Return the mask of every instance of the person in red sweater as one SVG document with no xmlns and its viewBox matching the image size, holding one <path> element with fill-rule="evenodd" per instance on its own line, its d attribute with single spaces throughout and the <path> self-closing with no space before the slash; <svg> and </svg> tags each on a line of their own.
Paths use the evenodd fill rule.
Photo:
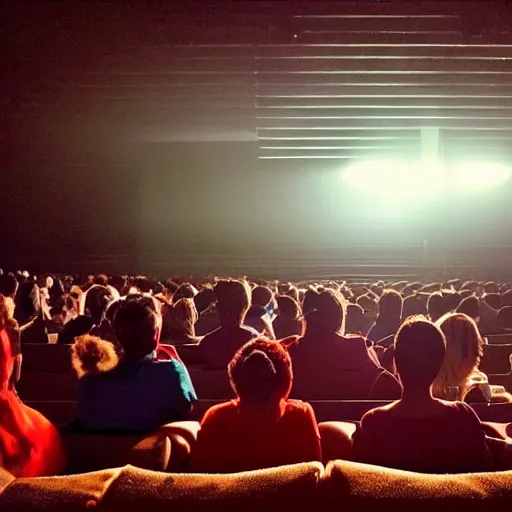
<svg viewBox="0 0 512 512">
<path fill-rule="evenodd" d="M 354 460 L 399 469 L 427 473 L 456 473 L 484 471 L 490 469 L 491 457 L 487 447 L 484 429 L 477 416 L 470 406 L 462 402 L 449 402 L 434 398 L 432 394 L 432 384 L 442 365 L 445 355 L 445 337 L 438 327 L 423 316 L 409 317 L 401 326 L 395 338 L 395 365 L 403 387 L 402 398 L 388 405 L 371 410 L 364 415 L 353 437 Z"/>
<path fill-rule="evenodd" d="M 228 402 L 214 406 L 205 413 L 197 441 L 192 451 L 190 470 L 196 472 L 225 473 L 252 470 L 309 461 L 321 461 L 320 437 L 313 409 L 308 403 L 288 399 L 293 379 L 291 361 L 286 349 L 279 343 L 262 337 L 248 343 L 238 350 L 228 366 L 229 377 L 237 398 Z"/>
<path fill-rule="evenodd" d="M 0 465 L 16 477 L 31 477 L 55 475 L 63 470 L 65 463 L 65 458 L 62 444 L 58 429 L 52 424 L 40 413 L 24 404 L 17 395 L 14 387 L 19 374 L 21 360 L 19 350 L 19 344 L 20 332 L 16 321 L 9 310 L 8 300 L 0 294 L 0 453 Z"/>
</svg>

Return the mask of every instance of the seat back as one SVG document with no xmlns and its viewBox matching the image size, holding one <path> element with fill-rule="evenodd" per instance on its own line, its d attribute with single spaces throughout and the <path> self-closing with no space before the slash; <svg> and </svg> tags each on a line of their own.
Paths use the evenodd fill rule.
<svg viewBox="0 0 512 512">
<path fill-rule="evenodd" d="M 231 388 L 226 370 L 207 370 L 201 367 L 190 367 L 189 371 L 191 379 L 199 399 L 217 399 L 226 400 L 234 398 L 234 393 Z"/>
<path fill-rule="evenodd" d="M 71 373 L 36 373 L 22 372 L 20 381 L 17 383 L 16 388 L 21 399 L 29 401 L 72 401 L 76 400 L 76 384 L 77 380 L 75 375 Z"/>
<path fill-rule="evenodd" d="M 512 344 L 502 345 L 484 345 L 484 354 L 479 368 L 485 373 L 490 374 L 507 374 L 511 370 L 509 358 L 512 353 Z"/>
<path fill-rule="evenodd" d="M 23 373 L 31 372 L 46 373 L 67 373 L 71 372 L 70 349 L 70 345 L 44 344 L 22 344 L 23 365 L 22 370 Z"/>
</svg>

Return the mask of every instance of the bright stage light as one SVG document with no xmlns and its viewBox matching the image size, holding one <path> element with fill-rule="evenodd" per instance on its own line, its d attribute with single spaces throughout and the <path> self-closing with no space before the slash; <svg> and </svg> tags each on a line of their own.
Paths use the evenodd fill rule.
<svg viewBox="0 0 512 512">
<path fill-rule="evenodd" d="M 421 161 L 416 163 L 386 160 L 388 161 L 363 161 L 352 164 L 342 174 L 343 181 L 353 187 L 381 198 L 393 199 L 400 198 L 402 206 L 405 201 L 409 203 L 423 204 L 425 201 L 447 193 L 451 190 L 457 192 L 469 192 L 498 186 L 507 182 L 512 176 L 512 170 L 504 165 L 493 163 L 461 163 L 451 167 L 444 166 L 436 160 L 428 161 Z"/>
<path fill-rule="evenodd" d="M 452 177 L 452 183 L 455 190 L 461 192 L 470 192 L 493 187 L 496 187 L 505 183 L 509 180 L 512 174 L 511 169 L 503 165 L 494 163 L 474 163 L 460 163 L 454 167 Z"/>
</svg>

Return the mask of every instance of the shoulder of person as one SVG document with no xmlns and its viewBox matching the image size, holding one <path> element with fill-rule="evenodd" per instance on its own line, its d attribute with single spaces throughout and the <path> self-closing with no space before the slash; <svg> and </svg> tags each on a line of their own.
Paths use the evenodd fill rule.
<svg viewBox="0 0 512 512">
<path fill-rule="evenodd" d="M 237 404 L 232 400 L 211 406 L 205 413 L 201 422 L 202 425 L 206 422 L 214 422 L 226 419 L 236 414 L 238 410 Z"/>
<path fill-rule="evenodd" d="M 361 427 L 365 427 L 372 426 L 376 422 L 380 422 L 384 418 L 390 417 L 390 413 L 393 406 L 395 402 L 372 409 L 366 412 L 362 417 L 360 423 Z"/>
<path fill-rule="evenodd" d="M 312 406 L 308 403 L 300 400 L 294 399 L 288 399 L 286 402 L 286 412 L 291 414 L 297 413 L 302 414 L 311 412 L 313 410 Z"/>
</svg>

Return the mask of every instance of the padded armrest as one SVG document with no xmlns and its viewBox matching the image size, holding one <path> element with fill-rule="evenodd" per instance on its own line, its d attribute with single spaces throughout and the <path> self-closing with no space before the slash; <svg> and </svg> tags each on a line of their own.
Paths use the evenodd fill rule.
<svg viewBox="0 0 512 512">
<path fill-rule="evenodd" d="M 197 439 L 197 436 L 200 429 L 200 423 L 197 421 L 177 421 L 164 425 L 158 429 L 155 433 L 158 434 L 163 434 L 169 436 L 176 435 L 180 436 L 187 441 L 190 446 L 194 444 Z"/>
<path fill-rule="evenodd" d="M 21 478 L 15 480 L 8 485 L 0 496 L 0 511 L 11 512 L 23 512 L 47 510 L 71 511 L 82 510 L 98 505 L 114 480 L 121 474 L 123 468 L 119 468 L 81 475 L 38 478 Z"/>
<path fill-rule="evenodd" d="M 323 422 L 318 425 L 321 438 L 322 454 L 323 463 L 326 463 L 332 460 L 342 459 L 346 460 L 350 458 L 352 450 L 352 434 L 356 431 L 356 426 L 354 423 L 338 421 Z"/>
</svg>

